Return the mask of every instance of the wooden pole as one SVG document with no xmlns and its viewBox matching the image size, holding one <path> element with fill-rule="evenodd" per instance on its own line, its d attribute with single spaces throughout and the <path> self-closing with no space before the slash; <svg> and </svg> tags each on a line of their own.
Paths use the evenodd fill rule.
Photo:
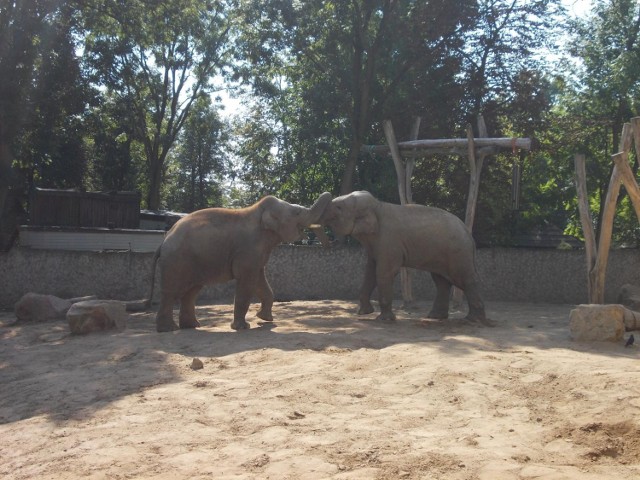
<svg viewBox="0 0 640 480">
<path fill-rule="evenodd" d="M 401 157 L 392 123 L 390 120 L 384 120 L 383 124 L 383 128 L 389 149 L 394 163 L 398 181 L 398 186 L 400 202 L 403 205 L 407 203 L 406 180 L 405 182 L 406 175 L 405 168 Z"/>
<path fill-rule="evenodd" d="M 588 282 L 588 293 L 589 303 L 596 303 L 594 295 L 595 291 L 595 287 L 590 273 L 594 267 L 597 250 L 594 229 L 590 212 L 586 181 L 586 165 L 585 156 L 581 154 L 576 154 L 574 160 L 576 175 L 576 185 L 578 200 L 578 204 L 581 222 L 585 239 L 585 245 L 587 266 Z"/>
<path fill-rule="evenodd" d="M 397 144 L 396 137 L 391 120 L 386 120 L 382 123 L 385 135 L 391 154 L 395 166 L 397 177 L 400 202 L 402 206 L 408 204 L 408 195 L 411 195 L 410 186 L 410 176 L 407 180 L 407 171 L 401 157 Z M 408 306 L 413 300 L 411 282 L 409 274 L 406 268 L 402 268 L 400 274 L 402 295 L 405 306 Z M 406 189 L 409 184 L 409 190 Z"/>
<path fill-rule="evenodd" d="M 604 304 L 605 288 L 606 270 L 611 242 L 612 233 L 617 201 L 622 183 L 622 174 L 618 164 L 622 161 L 628 165 L 628 152 L 630 151 L 633 134 L 630 123 L 625 123 L 623 129 L 620 141 L 619 154 L 612 156 L 614 162 L 614 166 L 607 193 L 604 206 L 604 212 L 602 216 L 602 224 L 597 249 L 597 254 L 594 267 L 590 273 L 590 279 L 594 284 L 594 290 L 593 297 L 594 303 Z M 615 157 L 621 155 L 620 159 L 616 164 Z"/>
<path fill-rule="evenodd" d="M 458 149 L 466 152 L 468 145 L 468 138 L 457 138 L 453 139 L 428 139 L 399 142 L 397 142 L 397 146 L 400 151 L 410 151 L 415 149 L 422 150 L 436 149 L 444 152 L 448 149 Z M 496 138 L 481 137 L 473 139 L 477 148 L 490 147 L 505 149 L 513 149 L 514 147 L 523 150 L 531 150 L 531 138 L 506 138 L 508 137 Z M 381 145 L 377 146 L 365 145 L 361 149 L 366 152 L 382 153 L 389 152 L 389 145 Z"/>
</svg>

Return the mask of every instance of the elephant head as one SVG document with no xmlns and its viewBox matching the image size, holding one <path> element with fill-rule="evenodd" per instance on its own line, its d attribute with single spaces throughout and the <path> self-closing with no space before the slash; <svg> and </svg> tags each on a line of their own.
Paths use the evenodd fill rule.
<svg viewBox="0 0 640 480">
<path fill-rule="evenodd" d="M 368 192 L 364 191 L 359 191 L 333 199 L 320 218 L 320 223 L 331 227 L 334 232 L 339 235 L 352 235 L 356 237 L 374 234 L 378 231 L 378 223 L 376 211 L 379 202 Z"/>
<path fill-rule="evenodd" d="M 280 200 L 275 197 L 267 197 L 262 201 L 261 228 L 275 232 L 282 242 L 291 242 L 297 240 L 301 237 L 303 229 L 317 223 L 325 210 L 331 202 L 332 196 L 329 192 L 324 192 L 310 208 L 305 207 L 293 204 Z"/>
</svg>

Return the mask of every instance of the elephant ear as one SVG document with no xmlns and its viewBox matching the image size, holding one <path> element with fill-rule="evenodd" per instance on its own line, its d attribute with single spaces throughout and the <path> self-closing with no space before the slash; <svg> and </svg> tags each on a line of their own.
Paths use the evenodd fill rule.
<svg viewBox="0 0 640 480">
<path fill-rule="evenodd" d="M 261 219 L 261 225 L 262 229 L 276 231 L 277 233 L 279 226 L 279 221 L 277 217 L 269 210 L 265 210 L 262 214 Z"/>
<path fill-rule="evenodd" d="M 353 232 L 352 230 L 352 235 L 356 237 L 376 234 L 378 231 L 378 221 L 376 215 L 371 210 L 367 210 L 360 215 L 355 218 Z"/>
</svg>

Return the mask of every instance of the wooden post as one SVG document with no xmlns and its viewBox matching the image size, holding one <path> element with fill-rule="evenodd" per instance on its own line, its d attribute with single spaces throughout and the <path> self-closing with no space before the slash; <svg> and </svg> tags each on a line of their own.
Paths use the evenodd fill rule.
<svg viewBox="0 0 640 480">
<path fill-rule="evenodd" d="M 389 146 L 392 158 L 395 166 L 397 177 L 400 202 L 402 206 L 408 203 L 408 196 L 411 196 L 410 178 L 411 172 L 407 171 L 401 157 L 392 123 L 389 119 L 383 122 L 383 127 L 386 139 Z M 413 301 L 411 279 L 408 270 L 403 267 L 400 272 L 401 288 L 404 305 L 407 306 Z M 414 169 L 411 166 L 411 171 Z"/>
<path fill-rule="evenodd" d="M 486 153 L 479 153 L 476 157 L 477 147 L 477 140 L 474 136 L 472 127 L 468 124 L 467 131 L 467 155 L 469 163 L 470 174 L 469 187 L 465 215 L 465 224 L 470 233 L 472 233 L 475 216 L 480 183 L 481 174 Z M 479 114 L 478 121 L 479 138 L 486 138 L 488 135 L 486 126 L 483 116 Z M 454 287 L 452 293 L 452 303 L 457 306 L 461 305 L 463 292 L 459 288 Z"/>
<path fill-rule="evenodd" d="M 596 303 L 594 295 L 595 291 L 595 286 L 592 280 L 591 272 L 595 264 L 597 250 L 594 230 L 589 207 L 589 202 L 587 194 L 585 156 L 581 154 L 576 154 L 574 158 L 576 173 L 576 185 L 578 200 L 578 204 L 581 222 L 585 239 L 585 244 L 588 280 L 588 293 L 589 303 Z"/>
<path fill-rule="evenodd" d="M 606 272 L 613 228 L 613 222 L 619 194 L 622 182 L 622 176 L 621 169 L 615 161 L 616 155 L 622 155 L 621 160 L 627 163 L 633 135 L 630 123 L 624 123 L 622 134 L 620 141 L 619 154 L 613 155 L 614 166 L 606 196 L 602 218 L 602 224 L 597 249 L 597 253 L 594 267 L 590 273 L 590 281 L 594 283 L 593 303 L 604 304 Z"/>
<path fill-rule="evenodd" d="M 400 202 L 403 206 L 407 203 L 406 186 L 406 172 L 400 153 L 392 123 L 390 120 L 384 120 L 383 127 L 385 135 L 391 154 L 394 164 L 397 176 Z"/>
</svg>

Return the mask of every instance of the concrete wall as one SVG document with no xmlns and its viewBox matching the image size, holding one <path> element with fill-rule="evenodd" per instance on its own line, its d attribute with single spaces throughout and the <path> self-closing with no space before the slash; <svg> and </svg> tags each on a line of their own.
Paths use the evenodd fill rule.
<svg viewBox="0 0 640 480">
<path fill-rule="evenodd" d="M 101 298 L 132 300 L 146 297 L 149 284 L 152 254 L 125 252 L 76 252 L 15 248 L 7 253 L 0 253 L 0 309 L 12 309 L 14 304 L 24 293 L 32 292 L 53 294 L 65 298 L 88 295 L 97 295 Z M 587 302 L 585 252 L 542 249 L 491 248 L 478 250 L 477 263 L 484 285 L 485 300 L 561 303 L 577 304 Z M 339 247 L 328 249 L 312 246 L 287 246 L 274 249 L 266 270 L 277 300 L 310 299 L 357 299 L 365 262 L 365 254 L 360 247 Z M 606 302 L 615 302 L 618 290 L 625 283 L 640 285 L 640 250 L 629 249 L 611 251 L 607 276 Z M 435 291 L 428 273 L 415 271 L 414 276 L 414 296 L 418 299 L 432 299 Z M 199 302 L 233 299 L 234 284 L 207 287 L 201 294 Z"/>
</svg>

